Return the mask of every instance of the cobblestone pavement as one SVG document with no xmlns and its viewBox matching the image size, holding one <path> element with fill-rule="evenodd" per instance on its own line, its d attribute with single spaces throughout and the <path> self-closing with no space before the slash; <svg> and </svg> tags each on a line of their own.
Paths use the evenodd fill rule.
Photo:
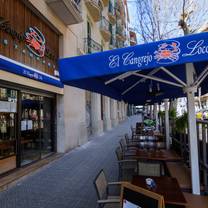
<svg viewBox="0 0 208 208">
<path fill-rule="evenodd" d="M 94 138 L 83 146 L 77 148 L 66 154 L 61 158 L 40 169 L 31 175 L 19 181 L 16 185 L 11 187 L 7 190 L 0 193 L 0 208 L 95 208 L 97 198 L 95 189 L 93 183 L 93 181 L 100 169 L 104 169 L 110 181 L 117 180 L 118 166 L 117 168 L 116 158 L 114 150 L 118 144 L 119 137 L 125 133 L 130 133 L 130 124 L 135 125 L 135 122 L 141 119 L 138 115 L 129 118 L 112 130 L 99 137 Z"/>
</svg>

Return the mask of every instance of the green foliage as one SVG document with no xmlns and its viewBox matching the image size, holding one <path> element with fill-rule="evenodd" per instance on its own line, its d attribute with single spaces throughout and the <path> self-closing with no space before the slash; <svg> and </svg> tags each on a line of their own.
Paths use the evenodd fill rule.
<svg viewBox="0 0 208 208">
<path fill-rule="evenodd" d="M 154 121 L 150 119 L 145 119 L 144 122 L 145 125 L 149 127 L 150 127 L 155 125 L 155 121 Z"/>
<path fill-rule="evenodd" d="M 163 111 L 159 111 L 158 114 L 159 117 L 163 118 L 165 116 L 165 112 Z"/>
<path fill-rule="evenodd" d="M 189 114 L 185 113 L 183 115 L 177 118 L 176 117 L 175 126 L 175 131 L 179 133 L 184 133 L 186 128 L 188 127 L 188 115 Z"/>
<path fill-rule="evenodd" d="M 177 115 L 176 109 L 172 108 L 174 109 L 170 109 L 169 111 L 169 115 L 170 119 L 176 120 L 174 119 L 176 119 L 176 115 Z"/>
</svg>

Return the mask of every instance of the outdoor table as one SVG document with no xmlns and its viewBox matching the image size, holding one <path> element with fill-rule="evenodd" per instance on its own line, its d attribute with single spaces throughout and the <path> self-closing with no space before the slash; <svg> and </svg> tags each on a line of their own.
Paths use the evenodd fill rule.
<svg viewBox="0 0 208 208">
<path fill-rule="evenodd" d="M 135 185 L 154 192 L 159 194 L 163 196 L 164 198 L 165 204 L 178 205 L 182 205 L 183 207 L 187 203 L 183 194 L 176 179 L 176 178 L 169 177 L 165 176 L 155 177 L 150 177 L 151 178 L 155 181 L 156 185 L 156 187 L 151 189 L 146 185 L 146 180 L 144 179 L 148 178 L 148 176 L 133 176 L 132 183 L 133 184 Z"/>
<path fill-rule="evenodd" d="M 160 132 L 154 132 L 154 136 L 158 138 L 159 139 L 164 139 L 165 138 L 164 134 L 163 134 Z"/>
<path fill-rule="evenodd" d="M 135 153 L 134 158 L 138 160 L 142 160 L 157 161 L 165 161 L 163 162 L 172 161 L 180 161 L 182 158 L 175 153 L 174 151 L 170 150 L 152 150 L 138 149 Z"/>
<path fill-rule="evenodd" d="M 155 142 L 159 141 L 159 138 L 155 136 L 140 135 L 138 136 L 134 136 L 133 139 L 134 141 L 136 138 L 136 141 L 141 142 L 147 141 L 151 141 Z"/>
</svg>

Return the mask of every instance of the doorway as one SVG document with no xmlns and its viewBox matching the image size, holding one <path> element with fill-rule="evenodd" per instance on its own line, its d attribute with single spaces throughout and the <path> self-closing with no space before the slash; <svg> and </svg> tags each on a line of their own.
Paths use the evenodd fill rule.
<svg viewBox="0 0 208 208">
<path fill-rule="evenodd" d="M 53 103 L 51 98 L 41 96 L 29 93 L 21 93 L 21 131 L 20 136 L 21 134 L 20 140 L 21 148 L 20 146 L 21 154 L 21 166 L 31 163 L 44 157 L 53 152 L 53 144 L 54 140 L 52 137 L 52 107 Z"/>
</svg>

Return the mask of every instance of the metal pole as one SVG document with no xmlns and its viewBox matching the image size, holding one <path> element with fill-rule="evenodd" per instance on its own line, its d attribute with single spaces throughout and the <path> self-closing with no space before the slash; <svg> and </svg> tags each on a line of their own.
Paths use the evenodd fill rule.
<svg viewBox="0 0 208 208">
<path fill-rule="evenodd" d="M 170 128 L 169 123 L 169 112 L 168 101 L 170 100 L 166 99 L 164 100 L 165 104 L 165 128 L 166 142 L 166 149 L 169 149 L 170 147 L 170 131 L 169 126 Z"/>
<path fill-rule="evenodd" d="M 194 95 L 195 93 L 194 88 L 188 88 L 187 92 L 187 99 L 188 119 L 188 129 L 189 143 L 189 147 L 191 167 L 192 188 L 192 193 L 195 194 L 200 194 L 200 186 L 199 167 L 198 151 L 197 134 L 196 122 L 195 109 L 195 104 Z M 188 63 L 187 65 L 186 63 L 186 75 L 187 85 L 190 86 L 194 83 L 194 67 L 192 63 Z"/>
<path fill-rule="evenodd" d="M 158 105 L 156 102 L 154 105 L 154 117 L 156 124 L 156 129 L 158 132 L 159 128 L 159 124 L 158 113 Z"/>
</svg>

